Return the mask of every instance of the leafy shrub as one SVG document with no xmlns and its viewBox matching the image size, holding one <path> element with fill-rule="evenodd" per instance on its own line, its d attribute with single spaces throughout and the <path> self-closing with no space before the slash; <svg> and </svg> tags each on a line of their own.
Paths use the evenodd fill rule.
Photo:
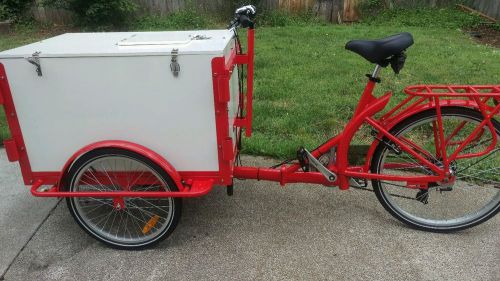
<svg viewBox="0 0 500 281">
<path fill-rule="evenodd" d="M 133 16 L 138 7 L 133 0 L 45 0 L 44 5 L 53 7 L 66 9 L 74 13 L 76 17 L 76 24 L 93 28 L 100 27 L 98 28 L 119 27 L 124 26 Z"/>
<path fill-rule="evenodd" d="M 456 28 L 475 27 L 482 23 L 482 19 L 477 15 L 463 12 L 457 9 L 447 8 L 438 9 L 428 8 L 419 8 L 415 9 L 399 9 L 383 10 L 376 16 L 370 16 L 363 18 L 362 22 L 366 24 L 373 25 L 409 26 L 424 27 L 451 28 Z"/>
<path fill-rule="evenodd" d="M 187 10 L 178 12 L 170 14 L 167 16 L 146 16 L 140 19 L 135 23 L 134 28 L 140 30 L 169 30 L 192 29 L 197 29 L 206 28 L 213 25 L 203 16 L 193 10 L 189 9 Z"/>
<path fill-rule="evenodd" d="M 0 4 L 0 22 L 7 20 L 9 17 L 9 13 L 5 4 Z"/>
<path fill-rule="evenodd" d="M 360 12 L 362 17 L 372 17 L 377 15 L 385 8 L 383 4 L 382 0 L 364 0 L 359 3 L 358 8 Z"/>
<path fill-rule="evenodd" d="M 303 26 L 307 25 L 316 24 L 327 23 L 321 19 L 314 15 L 313 11 L 307 11 L 296 14 L 293 14 L 286 11 L 280 10 L 269 10 L 261 13 L 258 17 L 257 21 L 258 25 L 263 26 Z"/>
<path fill-rule="evenodd" d="M 0 3 L 0 21 L 7 20 L 7 19 L 18 20 L 26 16 L 26 12 L 33 3 L 33 1 L 31 0 L 2 0 L 2 3 Z"/>
</svg>

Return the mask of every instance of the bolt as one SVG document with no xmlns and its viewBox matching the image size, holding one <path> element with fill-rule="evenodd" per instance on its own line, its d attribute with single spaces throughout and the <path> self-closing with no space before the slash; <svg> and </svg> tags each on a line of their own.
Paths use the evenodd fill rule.
<svg viewBox="0 0 500 281">
<path fill-rule="evenodd" d="M 13 111 L 10 115 L 12 117 L 16 116 L 15 115 Z"/>
<path fill-rule="evenodd" d="M 0 80 L 4 80 L 6 78 L 4 76 L 0 76 Z"/>
</svg>

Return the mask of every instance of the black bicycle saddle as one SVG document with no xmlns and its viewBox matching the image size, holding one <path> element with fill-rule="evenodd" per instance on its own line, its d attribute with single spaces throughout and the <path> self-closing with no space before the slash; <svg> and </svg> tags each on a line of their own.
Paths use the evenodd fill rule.
<svg viewBox="0 0 500 281">
<path fill-rule="evenodd" d="M 413 38 L 411 34 L 407 32 L 396 34 L 382 39 L 376 40 L 352 40 L 347 43 L 345 47 L 346 49 L 354 52 L 360 55 L 364 58 L 372 63 L 375 63 L 380 65 L 387 64 L 387 59 L 394 55 L 400 54 L 414 43 Z"/>
</svg>

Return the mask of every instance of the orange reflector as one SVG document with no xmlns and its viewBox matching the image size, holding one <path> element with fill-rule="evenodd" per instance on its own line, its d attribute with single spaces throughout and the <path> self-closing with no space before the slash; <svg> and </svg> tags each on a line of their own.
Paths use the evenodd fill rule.
<svg viewBox="0 0 500 281">
<path fill-rule="evenodd" d="M 145 225 L 142 230 L 143 234 L 147 234 L 157 223 L 160 217 L 158 215 L 154 215 Z"/>
</svg>

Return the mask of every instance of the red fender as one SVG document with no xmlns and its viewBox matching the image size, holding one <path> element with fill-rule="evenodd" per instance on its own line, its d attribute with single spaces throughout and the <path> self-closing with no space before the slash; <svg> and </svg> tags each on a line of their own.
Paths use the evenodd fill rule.
<svg viewBox="0 0 500 281">
<path fill-rule="evenodd" d="M 139 154 L 151 160 L 162 168 L 172 178 L 174 182 L 177 186 L 180 191 L 184 191 L 184 186 L 181 181 L 181 178 L 179 174 L 169 162 L 160 155 L 153 151 L 143 146 L 131 142 L 115 140 L 110 140 L 106 141 L 102 141 L 90 144 L 77 151 L 73 156 L 69 158 L 61 172 L 60 178 L 58 182 L 61 183 L 61 182 L 73 163 L 80 157 L 85 154 L 93 150 L 101 148 L 118 148 L 131 151 Z"/>
</svg>

